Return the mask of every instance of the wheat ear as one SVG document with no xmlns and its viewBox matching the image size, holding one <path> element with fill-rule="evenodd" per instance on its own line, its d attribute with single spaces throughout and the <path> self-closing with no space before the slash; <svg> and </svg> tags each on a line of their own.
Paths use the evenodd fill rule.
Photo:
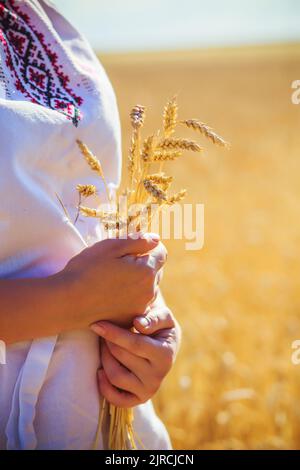
<svg viewBox="0 0 300 470">
<path fill-rule="evenodd" d="M 204 123 L 199 121 L 195 119 L 189 119 L 191 120 L 186 120 L 180 121 L 180 124 L 182 124 L 194 130 L 199 132 L 210 140 L 215 144 L 223 147 L 230 148 L 230 144 L 226 141 L 214 131 L 214 130 Z"/>
<path fill-rule="evenodd" d="M 167 176 L 162 173 L 159 173 L 155 174 L 147 175 L 145 179 L 150 181 L 162 187 L 163 190 L 166 191 L 168 190 L 170 186 L 173 181 L 173 177 L 171 176 Z"/>
<path fill-rule="evenodd" d="M 164 108 L 163 115 L 163 122 L 164 134 L 165 138 L 169 137 L 174 133 L 177 122 L 178 109 L 177 100 L 177 96 L 174 96 L 166 105 Z"/>
<path fill-rule="evenodd" d="M 137 105 L 132 108 L 130 114 L 130 118 L 133 131 L 131 139 L 131 147 L 129 152 L 128 161 L 128 167 L 130 178 L 131 183 L 130 187 L 132 190 L 135 179 L 141 171 L 140 152 L 140 131 L 144 124 L 145 116 L 145 107 L 141 105 Z"/>
<path fill-rule="evenodd" d="M 142 154 L 142 160 L 146 163 L 150 162 L 152 158 L 153 148 L 154 135 L 151 135 L 144 140 Z"/>
<path fill-rule="evenodd" d="M 109 202 L 112 202 L 111 199 L 110 193 L 105 177 L 101 164 L 99 160 L 89 149 L 86 144 L 85 144 L 81 141 L 77 139 L 77 143 L 82 154 L 91 168 L 92 170 L 97 172 L 101 178 L 104 184 L 107 195 Z"/>
<path fill-rule="evenodd" d="M 91 208 L 84 206 L 81 205 L 79 208 L 81 214 L 85 216 L 85 217 L 100 218 L 100 219 L 107 218 L 114 219 L 117 217 L 117 213 L 115 212 L 107 212 L 96 210 L 98 209 Z"/>
<path fill-rule="evenodd" d="M 175 194 L 167 200 L 167 204 L 169 205 L 173 205 L 181 201 L 186 196 L 187 192 L 184 188 L 183 190 L 182 190 Z"/>
<path fill-rule="evenodd" d="M 159 186 L 148 179 L 144 179 L 143 183 L 146 190 L 148 194 L 149 194 L 154 198 L 160 203 L 167 200 L 167 196 L 165 191 L 159 188 Z"/>
<path fill-rule="evenodd" d="M 168 138 L 161 140 L 158 144 L 158 148 L 163 150 L 172 149 L 177 149 L 188 150 L 196 152 L 200 152 L 204 149 L 200 146 L 194 141 L 189 140 L 181 138 Z"/>
<path fill-rule="evenodd" d="M 78 192 L 81 196 L 86 198 L 95 195 L 97 192 L 97 190 L 95 185 L 86 185 L 78 184 L 76 187 L 76 188 Z"/>
<path fill-rule="evenodd" d="M 173 161 L 182 156 L 182 152 L 178 151 L 169 152 L 167 151 L 156 151 L 153 156 L 153 161 L 161 162 L 162 161 Z"/>
</svg>

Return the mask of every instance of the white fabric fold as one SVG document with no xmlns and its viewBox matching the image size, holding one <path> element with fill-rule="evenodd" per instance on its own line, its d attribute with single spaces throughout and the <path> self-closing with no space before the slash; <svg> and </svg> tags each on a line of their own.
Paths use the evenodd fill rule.
<svg viewBox="0 0 300 470">
<path fill-rule="evenodd" d="M 48 369 L 57 339 L 57 335 L 49 338 L 34 340 L 31 345 L 25 361 L 17 379 L 14 390 L 11 410 L 6 428 L 7 446 L 7 450 L 34 450 L 37 445 L 37 439 L 34 427 L 35 410 L 40 391 L 44 383 Z"/>
</svg>

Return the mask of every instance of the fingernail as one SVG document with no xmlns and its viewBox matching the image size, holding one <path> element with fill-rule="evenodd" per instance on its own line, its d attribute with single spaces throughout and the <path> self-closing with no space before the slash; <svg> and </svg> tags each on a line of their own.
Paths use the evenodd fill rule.
<svg viewBox="0 0 300 470">
<path fill-rule="evenodd" d="M 105 336 L 106 332 L 105 328 L 99 323 L 95 323 L 93 324 L 92 324 L 90 328 L 97 334 L 100 336 Z"/>
<path fill-rule="evenodd" d="M 151 320 L 149 320 L 149 318 L 142 316 L 144 317 L 138 317 L 137 320 L 140 325 L 144 328 L 148 328 L 150 326 L 151 322 Z"/>
</svg>

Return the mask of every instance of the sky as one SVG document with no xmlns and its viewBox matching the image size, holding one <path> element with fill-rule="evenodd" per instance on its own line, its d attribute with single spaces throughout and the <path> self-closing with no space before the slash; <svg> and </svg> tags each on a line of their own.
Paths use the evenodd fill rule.
<svg viewBox="0 0 300 470">
<path fill-rule="evenodd" d="M 99 51 L 111 52 L 190 48 L 247 44 L 270 43 L 284 41 L 300 41 L 300 0 L 52 0 L 57 6 L 68 18 L 90 41 L 93 47 Z"/>
</svg>

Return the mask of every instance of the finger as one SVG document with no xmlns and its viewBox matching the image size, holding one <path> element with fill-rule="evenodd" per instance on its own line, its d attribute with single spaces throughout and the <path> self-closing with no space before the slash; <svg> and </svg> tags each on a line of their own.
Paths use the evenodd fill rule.
<svg viewBox="0 0 300 470">
<path fill-rule="evenodd" d="M 152 335 L 164 329 L 170 329 L 175 327 L 175 320 L 170 310 L 166 307 L 157 307 L 149 310 L 145 316 L 139 316 L 135 318 L 133 323 L 136 330 L 143 334 Z"/>
<path fill-rule="evenodd" d="M 160 367 L 153 368 L 147 360 L 133 356 L 128 364 L 132 369 L 125 368 L 116 359 L 111 352 L 107 343 L 105 341 L 104 351 L 105 357 L 107 354 L 109 361 L 107 370 L 106 367 L 106 359 L 103 363 L 103 367 L 107 377 L 111 384 L 121 390 L 134 394 L 141 402 L 145 401 L 156 393 L 160 385 L 162 378 L 165 374 L 162 375 Z M 122 382 L 122 375 L 119 376 L 118 367 L 126 371 L 127 376 L 124 376 L 124 382 Z M 110 343 L 112 347 L 122 349 L 117 346 Z M 135 371 L 139 373 L 140 377 L 133 372 Z M 131 354 L 124 350 L 127 355 Z M 116 364 L 112 364 L 114 360 Z"/>
<path fill-rule="evenodd" d="M 115 344 L 110 342 L 111 341 L 106 341 L 107 346 L 110 352 L 117 361 L 132 372 L 140 381 L 144 383 L 149 373 L 151 367 L 150 362 L 146 359 L 139 357 L 134 354 Z"/>
<path fill-rule="evenodd" d="M 152 250 L 158 246 L 159 242 L 159 236 L 155 234 L 143 234 L 136 238 L 131 236 L 126 239 L 120 239 L 116 240 L 116 249 L 120 257 L 128 255 L 142 255 Z"/>
<path fill-rule="evenodd" d="M 101 395 L 110 403 L 118 407 L 125 408 L 129 408 L 134 407 L 141 403 L 137 396 L 128 392 L 117 390 L 109 381 L 104 370 L 99 368 L 98 373 L 98 384 Z"/>
<path fill-rule="evenodd" d="M 147 265 L 148 266 L 157 272 L 163 267 L 167 259 L 167 251 L 164 245 L 160 242 L 159 242 L 157 246 L 149 253 L 148 252 L 147 256 L 142 256 L 140 257 L 135 261 L 139 264 Z"/>
<path fill-rule="evenodd" d="M 152 306 L 156 301 L 158 297 L 159 293 L 159 288 L 160 287 L 156 286 L 154 288 L 154 294 L 152 298 L 148 303 L 146 309 L 151 308 L 151 304 Z"/>
<path fill-rule="evenodd" d="M 111 384 L 116 387 L 125 391 L 133 393 L 140 397 L 142 390 L 142 384 L 140 380 L 129 370 L 120 364 L 114 357 L 111 353 L 107 345 L 104 342 L 102 349 L 102 365 L 108 379 Z"/>
<path fill-rule="evenodd" d="M 109 322 L 105 321 L 101 321 L 93 324 L 90 327 L 96 334 L 138 356 L 150 360 L 154 356 L 160 355 L 159 354 L 157 343 L 155 340 L 148 336 L 138 334 L 117 326 Z"/>
<path fill-rule="evenodd" d="M 161 282 L 163 278 L 163 273 L 164 271 L 162 267 L 157 273 L 156 278 L 156 283 L 158 286 Z"/>
</svg>

